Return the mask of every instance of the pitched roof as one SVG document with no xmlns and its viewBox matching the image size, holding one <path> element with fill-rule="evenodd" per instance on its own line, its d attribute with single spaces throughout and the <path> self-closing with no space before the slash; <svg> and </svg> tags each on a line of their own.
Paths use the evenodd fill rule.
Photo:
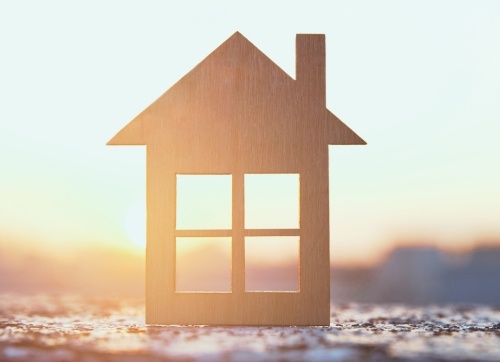
<svg viewBox="0 0 500 362">
<path fill-rule="evenodd" d="M 283 125 L 289 118 L 290 114 L 297 114 L 300 110 L 293 110 L 304 96 L 294 80 L 241 34 L 236 32 L 220 46 L 129 123 L 109 141 L 107 145 L 144 145 L 148 143 L 148 133 L 154 131 L 156 127 L 163 127 L 174 132 L 178 127 L 179 122 L 188 122 L 186 115 L 195 113 L 197 117 L 203 118 L 214 126 L 224 127 L 225 120 L 234 119 L 237 114 L 244 113 L 248 116 L 237 125 L 248 127 L 249 118 L 248 113 L 255 114 L 255 126 L 266 127 L 268 123 L 259 122 L 259 108 L 273 109 L 274 116 L 279 119 L 279 113 L 286 113 L 281 121 L 277 120 L 277 125 Z M 326 140 L 329 144 L 367 144 L 360 137 L 323 106 L 321 110 L 310 110 L 320 118 L 318 122 L 325 122 Z"/>
</svg>

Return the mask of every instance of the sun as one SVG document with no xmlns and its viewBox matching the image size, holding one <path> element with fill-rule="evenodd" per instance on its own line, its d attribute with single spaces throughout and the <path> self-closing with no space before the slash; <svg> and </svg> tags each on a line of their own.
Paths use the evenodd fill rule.
<svg viewBox="0 0 500 362">
<path fill-rule="evenodd" d="M 141 248 L 146 248 L 146 206 L 144 201 L 140 201 L 131 206 L 127 211 L 125 218 L 125 227 L 126 233 L 130 241 L 131 241 L 137 246 Z"/>
</svg>

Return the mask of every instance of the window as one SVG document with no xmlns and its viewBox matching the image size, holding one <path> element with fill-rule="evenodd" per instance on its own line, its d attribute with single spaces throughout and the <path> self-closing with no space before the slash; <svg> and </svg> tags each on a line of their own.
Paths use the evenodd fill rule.
<svg viewBox="0 0 500 362">
<path fill-rule="evenodd" d="M 299 213 L 299 174 L 245 174 L 245 229 L 277 229 L 281 228 L 290 229 L 298 229 L 300 216 Z"/>
<path fill-rule="evenodd" d="M 264 291 L 291 292 L 300 290 L 299 281 L 300 218 L 299 191 L 299 174 L 247 174 L 243 175 L 177 175 L 176 184 L 176 292 L 230 292 L 235 290 L 250 292 Z"/>
<path fill-rule="evenodd" d="M 232 193 L 232 180 L 231 175 L 177 175 L 177 192 L 176 229 L 181 230 L 227 229 L 232 228 Z"/>
<path fill-rule="evenodd" d="M 231 292 L 231 238 L 227 237 L 177 237 L 176 242 L 176 290 L 182 292 Z"/>
<path fill-rule="evenodd" d="M 299 202 L 300 190 L 298 174 L 246 174 L 244 179 L 245 205 L 245 287 L 245 291 L 299 291 L 299 245 L 300 207 Z"/>
<path fill-rule="evenodd" d="M 176 292 L 231 292 L 231 243 L 232 239 L 228 233 L 232 226 L 232 180 L 231 175 L 177 175 L 176 180 L 176 275 Z"/>
<path fill-rule="evenodd" d="M 299 291 L 298 267 L 299 263 L 299 236 L 260 236 L 258 237 L 245 237 L 245 287 L 246 291 Z"/>
</svg>

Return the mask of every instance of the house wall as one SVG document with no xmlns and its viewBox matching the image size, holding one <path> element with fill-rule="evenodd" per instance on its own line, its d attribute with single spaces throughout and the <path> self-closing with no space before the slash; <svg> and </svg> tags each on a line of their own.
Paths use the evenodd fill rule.
<svg viewBox="0 0 500 362">
<path fill-rule="evenodd" d="M 310 153 L 292 156 L 289 152 L 288 170 L 278 163 L 273 169 L 266 161 L 272 157 L 255 158 L 264 164 L 260 169 L 253 163 L 249 169 L 233 160 L 233 169 L 211 157 L 206 157 L 201 170 L 187 167 L 189 163 L 183 163 L 187 156 L 163 143 L 151 143 L 147 149 L 147 214 L 146 321 L 151 324 L 236 324 L 255 325 L 259 324 L 280 325 L 325 325 L 329 323 L 329 242 L 328 189 L 328 157 L 327 146 L 311 148 Z M 242 187 L 233 187 L 233 228 L 231 235 L 233 242 L 233 293 L 175 293 L 175 235 L 175 206 L 176 200 L 175 183 L 177 173 L 232 173 L 234 182 Z M 300 293 L 244 293 L 244 256 L 243 173 L 262 173 L 284 172 L 300 174 Z"/>
</svg>

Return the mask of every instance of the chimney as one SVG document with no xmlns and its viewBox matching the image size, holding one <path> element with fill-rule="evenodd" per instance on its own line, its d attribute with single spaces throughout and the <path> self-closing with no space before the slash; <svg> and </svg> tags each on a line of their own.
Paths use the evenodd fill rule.
<svg viewBox="0 0 500 362">
<path fill-rule="evenodd" d="M 325 34 L 296 34 L 296 81 L 310 100 L 310 102 L 317 102 L 318 106 L 326 107 L 326 101 L 325 56 Z"/>
</svg>

